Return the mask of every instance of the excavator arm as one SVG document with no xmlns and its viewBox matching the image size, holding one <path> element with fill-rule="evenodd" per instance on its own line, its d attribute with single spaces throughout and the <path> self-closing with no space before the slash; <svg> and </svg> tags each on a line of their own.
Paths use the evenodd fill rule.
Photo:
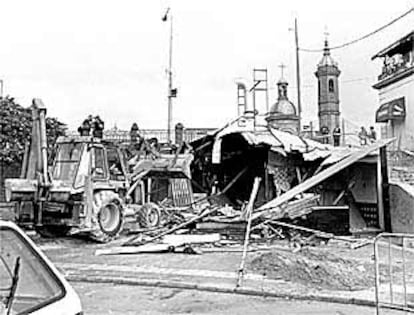
<svg viewBox="0 0 414 315">
<path fill-rule="evenodd" d="M 32 112 L 32 129 L 30 142 L 26 147 L 23 165 L 22 166 L 21 177 L 17 179 L 13 178 L 5 180 L 6 196 L 6 201 L 15 201 L 19 202 L 24 201 L 38 201 L 40 197 L 44 194 L 45 190 L 50 184 L 50 179 L 48 175 L 46 124 L 46 109 L 43 103 L 40 99 L 33 99 L 31 108 Z M 36 223 L 41 223 L 41 213 L 39 213 L 37 217 Z"/>
</svg>

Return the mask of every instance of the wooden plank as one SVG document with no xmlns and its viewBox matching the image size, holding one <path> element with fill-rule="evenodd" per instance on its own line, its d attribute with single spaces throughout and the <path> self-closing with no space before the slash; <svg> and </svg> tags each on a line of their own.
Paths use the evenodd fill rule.
<svg viewBox="0 0 414 315">
<path fill-rule="evenodd" d="M 199 230 L 221 230 L 225 231 L 232 230 L 241 230 L 239 229 L 245 230 L 246 225 L 246 221 L 242 221 L 236 222 L 238 221 L 232 222 L 214 222 L 209 221 L 205 222 L 201 222 L 196 224 L 196 229 Z"/>
<path fill-rule="evenodd" d="M 209 141 L 205 143 L 194 149 L 195 152 L 199 151 L 203 149 L 208 146 L 213 144 L 213 141 Z"/>
<path fill-rule="evenodd" d="M 248 203 L 241 213 L 241 218 L 245 220 L 248 218 L 249 214 L 253 209 L 254 207 L 254 203 L 256 199 L 260 184 L 262 178 L 256 177 L 254 181 L 253 186 L 250 197 Z"/>
<path fill-rule="evenodd" d="M 238 272 L 238 278 L 236 286 L 239 287 L 243 284 L 242 283 L 244 272 L 245 263 L 247 255 L 251 227 L 253 207 L 254 206 L 254 202 L 257 196 L 258 188 L 260 184 L 261 178 L 257 176 L 254 180 L 253 188 L 250 197 L 249 201 L 246 207 L 247 224 L 245 237 L 244 242 L 242 258 Z"/>
<path fill-rule="evenodd" d="M 312 211 L 320 211 L 327 210 L 340 211 L 349 210 L 349 206 L 343 206 L 331 205 L 327 205 L 325 206 L 316 206 L 312 207 Z"/>
<path fill-rule="evenodd" d="M 225 194 L 237 181 L 247 170 L 248 168 L 247 166 L 239 172 L 226 186 L 222 191 L 220 194 Z"/>
<path fill-rule="evenodd" d="M 162 239 L 162 243 L 164 244 L 168 244 L 174 246 L 181 246 L 187 244 L 193 244 L 214 243 L 219 242 L 221 238 L 219 233 L 214 233 L 210 234 L 204 234 L 200 235 L 196 234 L 179 234 L 165 235 Z"/>
<path fill-rule="evenodd" d="M 342 160 L 331 166 L 325 169 L 316 175 L 306 180 L 300 184 L 294 187 L 285 193 L 258 208 L 258 210 L 253 216 L 253 220 L 254 220 L 262 216 L 265 211 L 276 208 L 293 198 L 297 195 L 311 188 L 335 174 L 356 162 L 370 153 L 380 148 L 385 146 L 395 140 L 394 138 L 392 139 L 380 140 L 372 145 L 362 148 Z"/>
<path fill-rule="evenodd" d="M 172 250 L 170 245 L 168 244 L 147 244 L 139 246 L 120 247 L 116 247 L 105 249 L 99 249 L 95 251 L 95 255 L 99 256 L 100 255 L 110 255 L 127 254 L 150 253 L 163 253 L 168 252 Z"/>
</svg>

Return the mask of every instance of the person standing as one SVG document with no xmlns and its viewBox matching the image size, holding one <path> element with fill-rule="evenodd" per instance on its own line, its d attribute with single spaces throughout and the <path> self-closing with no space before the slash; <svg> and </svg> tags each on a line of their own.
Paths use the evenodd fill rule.
<svg viewBox="0 0 414 315">
<path fill-rule="evenodd" d="M 322 139 L 322 143 L 324 144 L 328 144 L 329 142 L 329 128 L 327 126 L 323 126 L 321 129 Z"/>
<path fill-rule="evenodd" d="M 367 143 L 367 129 L 366 131 L 365 127 L 361 126 L 361 129 L 359 133 L 358 132 L 358 136 L 360 140 L 361 145 L 366 145 Z"/>
<path fill-rule="evenodd" d="M 333 134 L 334 146 L 340 146 L 341 129 L 338 127 L 337 127 L 333 130 Z"/>
<path fill-rule="evenodd" d="M 368 138 L 371 142 L 375 142 L 377 138 L 376 133 L 376 132 L 373 126 L 372 127 L 371 125 L 370 130 L 368 134 Z"/>
<path fill-rule="evenodd" d="M 98 114 L 94 119 L 93 122 L 93 137 L 94 137 L 102 139 L 103 137 L 104 123 L 101 118 L 100 118 Z"/>
<path fill-rule="evenodd" d="M 83 121 L 81 125 L 78 129 L 80 136 L 89 136 L 92 126 L 92 121 L 91 117 L 92 117 L 91 115 Z"/>
</svg>

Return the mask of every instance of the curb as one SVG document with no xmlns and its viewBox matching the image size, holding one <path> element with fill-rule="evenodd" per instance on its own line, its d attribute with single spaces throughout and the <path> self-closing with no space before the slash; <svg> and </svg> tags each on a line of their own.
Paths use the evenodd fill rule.
<svg viewBox="0 0 414 315">
<path fill-rule="evenodd" d="M 98 283 L 106 283 L 123 285 L 168 288 L 184 289 L 229 294 L 237 294 L 250 296 L 265 297 L 288 299 L 310 301 L 314 301 L 344 304 L 349 304 L 363 306 L 376 307 L 375 301 L 364 299 L 312 294 L 300 294 L 284 292 L 278 292 L 264 291 L 246 287 L 236 288 L 225 287 L 217 285 L 217 286 L 198 284 L 186 282 L 163 280 L 137 279 L 130 279 L 122 277 L 112 277 L 98 276 L 94 277 L 75 275 L 68 275 L 64 278 L 71 282 Z"/>
</svg>

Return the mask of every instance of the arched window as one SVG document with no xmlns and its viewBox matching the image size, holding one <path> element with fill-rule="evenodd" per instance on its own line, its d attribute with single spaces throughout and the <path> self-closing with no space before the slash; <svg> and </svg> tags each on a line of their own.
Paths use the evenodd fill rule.
<svg viewBox="0 0 414 315">
<path fill-rule="evenodd" d="M 328 89 L 330 93 L 333 93 L 334 91 L 334 83 L 333 79 L 329 79 L 328 84 Z"/>
</svg>

